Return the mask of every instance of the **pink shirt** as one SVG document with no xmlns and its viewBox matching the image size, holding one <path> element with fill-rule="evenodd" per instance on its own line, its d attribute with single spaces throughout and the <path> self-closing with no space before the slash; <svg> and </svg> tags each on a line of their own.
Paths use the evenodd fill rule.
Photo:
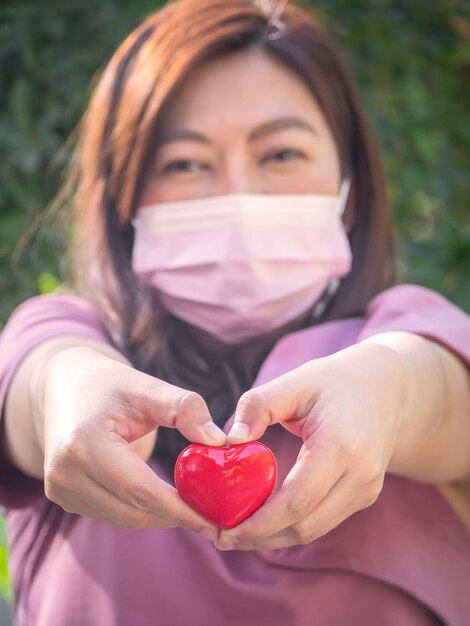
<svg viewBox="0 0 470 626">
<path fill-rule="evenodd" d="M 67 513 L 44 497 L 42 483 L 29 478 L 12 468 L 0 450 L 0 501 L 7 507 L 10 548 L 10 566 L 16 601 L 15 626 L 223 626 L 227 625 L 265 626 L 411 626 L 432 625 L 467 626 L 470 622 L 470 535 L 435 487 L 388 475 L 377 502 L 352 516 L 327 535 L 309 544 L 274 551 L 220 552 L 206 539 L 183 529 L 125 530 Z M 390 289 L 372 300 L 365 317 L 327 323 L 286 335 L 274 347 L 261 368 L 255 384 L 263 383 L 309 360 L 325 356 L 372 335 L 389 330 L 411 331 L 440 342 L 470 364 L 470 318 L 438 295 L 422 288 L 404 285 Z M 33 347 L 48 338 L 68 334 L 110 342 L 98 316 L 85 302 L 71 295 L 32 298 L 17 309 L 0 338 L 0 408 L 17 365 Z M 271 447 L 278 461 L 281 482 L 294 463 L 301 441 L 279 426 L 269 428 L 262 440 Z M 154 458 L 149 463 L 161 476 L 166 474 Z"/>
</svg>

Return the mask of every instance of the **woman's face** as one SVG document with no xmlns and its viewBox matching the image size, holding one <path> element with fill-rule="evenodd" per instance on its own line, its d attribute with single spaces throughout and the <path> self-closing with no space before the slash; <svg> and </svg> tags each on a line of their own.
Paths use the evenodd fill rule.
<svg viewBox="0 0 470 626">
<path fill-rule="evenodd" d="M 168 112 L 162 120 L 163 131 L 139 203 L 143 205 L 239 193 L 270 194 L 337 194 L 340 186 L 340 165 L 336 146 L 319 107 L 308 88 L 296 74 L 263 52 L 252 48 L 233 53 L 203 65 L 186 81 L 174 98 Z"/>
</svg>

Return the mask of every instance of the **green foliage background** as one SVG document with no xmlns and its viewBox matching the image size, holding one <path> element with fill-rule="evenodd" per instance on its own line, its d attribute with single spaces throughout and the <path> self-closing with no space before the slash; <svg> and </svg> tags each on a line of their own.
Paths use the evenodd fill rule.
<svg viewBox="0 0 470 626">
<path fill-rule="evenodd" d="M 351 70 L 357 80 L 384 153 L 399 238 L 400 280 L 420 283 L 441 292 L 466 309 L 470 303 L 470 4 L 469 0 L 303 0 L 305 6 L 316 6 L 329 23 Z M 90 82 L 115 48 L 139 19 L 159 7 L 162 2 L 146 0 L 41 0 L 3 0 L 0 9 L 0 329 L 15 305 L 34 294 L 52 291 L 58 286 L 65 234 L 47 224 L 37 231 L 38 220 L 58 188 L 61 171 L 70 153 L 61 148 L 81 116 L 90 92 Z M 4 528 L 0 518 L 0 594 L 9 594 L 6 575 Z"/>
</svg>

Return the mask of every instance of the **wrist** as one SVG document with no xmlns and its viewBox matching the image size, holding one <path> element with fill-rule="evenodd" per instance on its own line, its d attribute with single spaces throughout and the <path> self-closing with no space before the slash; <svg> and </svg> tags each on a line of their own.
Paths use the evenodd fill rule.
<svg viewBox="0 0 470 626">
<path fill-rule="evenodd" d="M 375 352 L 374 359 L 369 352 L 369 361 L 371 365 L 371 381 L 388 400 L 389 417 L 391 424 L 390 433 L 393 433 L 392 437 L 388 470 L 407 454 L 408 432 L 408 427 L 412 420 L 412 388 L 410 384 L 412 377 L 408 361 L 401 352 L 388 342 L 383 340 L 383 336 L 377 336 L 362 342 Z"/>
<path fill-rule="evenodd" d="M 84 363 L 85 367 L 81 369 L 86 372 L 91 368 L 93 361 L 104 357 L 130 365 L 125 357 L 108 345 L 84 340 L 81 344 L 77 338 L 64 339 L 55 341 L 45 348 L 42 355 L 36 362 L 31 374 L 29 392 L 32 419 L 38 445 L 44 455 L 44 417 L 46 389 L 53 388 L 53 381 L 58 379 L 65 371 L 77 371 L 77 363 Z"/>
<path fill-rule="evenodd" d="M 404 332 L 388 332 L 371 338 L 365 341 L 389 348 L 396 356 L 401 372 L 401 395 L 398 407 L 399 413 L 397 438 L 387 471 L 411 477 L 415 476 L 415 465 L 419 463 L 419 456 L 427 441 L 440 427 L 445 415 L 445 380 L 436 347 L 432 342 L 420 336 Z"/>
</svg>

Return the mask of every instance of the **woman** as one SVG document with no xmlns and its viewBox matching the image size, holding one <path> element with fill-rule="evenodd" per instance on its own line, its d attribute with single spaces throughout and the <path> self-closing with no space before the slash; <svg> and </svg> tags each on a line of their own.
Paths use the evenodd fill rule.
<svg viewBox="0 0 470 626">
<path fill-rule="evenodd" d="M 470 421 L 469 351 L 462 338 L 470 333 L 469 317 L 435 294 L 415 286 L 394 286 L 393 235 L 380 159 L 354 88 L 326 34 L 315 19 L 296 7 L 243 0 L 179 0 L 150 17 L 124 41 L 105 70 L 86 112 L 71 182 L 76 219 L 77 295 L 33 298 L 15 311 L 1 338 L 2 465 L 1 498 L 7 508 L 17 626 L 190 624 L 465 624 L 468 620 L 469 535 Z M 221 532 L 182 501 L 170 482 L 176 454 L 190 441 L 220 446 L 261 438 L 276 454 L 280 475 L 275 495 L 249 519 L 230 531 Z"/>
</svg>

